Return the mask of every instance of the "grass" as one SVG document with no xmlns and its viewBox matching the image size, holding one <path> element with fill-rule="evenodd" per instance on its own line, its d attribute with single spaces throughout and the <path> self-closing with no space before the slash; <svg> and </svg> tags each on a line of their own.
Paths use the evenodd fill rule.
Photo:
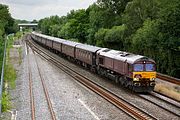
<svg viewBox="0 0 180 120">
<path fill-rule="evenodd" d="M 13 65 L 9 63 L 9 64 L 5 66 L 5 73 L 4 78 L 5 82 L 7 82 L 9 84 L 10 88 L 14 89 L 15 87 L 15 82 L 17 75 L 16 76 L 16 71 L 13 66 Z"/>
<path fill-rule="evenodd" d="M 170 87 L 167 85 L 160 83 L 158 83 L 157 85 L 156 83 L 155 90 L 156 91 L 163 94 L 168 96 L 176 100 L 180 101 L 180 91 L 172 87 Z"/>
<path fill-rule="evenodd" d="M 10 64 L 9 54 L 9 50 L 7 50 L 7 55 L 6 59 L 7 57 L 4 73 L 4 86 L 3 90 L 2 103 L 2 111 L 4 112 L 11 108 L 10 100 L 10 96 L 7 91 L 7 83 L 9 87 L 13 89 L 14 89 L 16 85 L 15 84 L 16 76 L 16 72 L 12 64 Z"/>
<path fill-rule="evenodd" d="M 9 36 L 7 44 L 6 55 L 6 62 L 4 72 L 4 83 L 3 87 L 2 102 L 2 111 L 4 112 L 10 109 L 11 109 L 11 104 L 10 99 L 11 99 L 7 89 L 9 88 L 14 89 L 16 86 L 15 82 L 17 75 L 16 76 L 16 71 L 11 63 L 10 56 L 10 50 L 12 47 L 14 41 L 14 37 L 13 36 Z"/>
<path fill-rule="evenodd" d="M 20 47 L 18 48 L 19 58 L 19 66 L 22 62 L 22 48 Z"/>
<path fill-rule="evenodd" d="M 3 99 L 2 100 L 2 111 L 4 112 L 11 108 L 10 95 L 6 92 L 4 91 L 2 95 Z"/>
</svg>

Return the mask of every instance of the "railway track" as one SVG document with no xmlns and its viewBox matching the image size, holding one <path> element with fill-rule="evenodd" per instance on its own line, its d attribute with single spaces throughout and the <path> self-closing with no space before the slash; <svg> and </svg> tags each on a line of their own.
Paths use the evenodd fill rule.
<svg viewBox="0 0 180 120">
<path fill-rule="evenodd" d="M 169 97 L 154 91 L 150 93 L 151 95 L 159 99 L 164 101 L 165 102 L 174 106 L 178 106 L 176 107 L 180 108 L 180 104 L 178 100 L 175 100 Z"/>
<path fill-rule="evenodd" d="M 119 96 L 115 94 L 103 87 L 92 81 L 88 78 L 78 73 L 72 69 L 67 66 L 63 64 L 58 60 L 48 54 L 39 48 L 35 46 L 32 42 L 28 42 L 29 46 L 31 46 L 31 48 L 44 58 L 50 62 L 54 64 L 59 68 L 69 75 L 82 84 L 96 93 L 114 105 L 118 108 L 120 109 L 132 117 L 136 119 L 146 120 L 149 119 L 157 119 L 157 118 L 148 113 L 141 109 L 130 103 L 126 100 Z"/>
<path fill-rule="evenodd" d="M 31 67 L 29 61 L 29 55 L 28 56 L 28 66 L 29 80 L 29 90 L 30 98 L 31 112 L 31 119 L 34 120 L 35 120 L 35 109 L 34 98 L 32 84 L 32 74 Z M 27 53 L 29 54 L 29 48 L 27 48 Z"/>
<path fill-rule="evenodd" d="M 161 96 L 158 94 L 153 92 L 147 95 L 139 94 L 138 96 L 143 99 L 161 108 L 165 110 L 171 114 L 172 114 L 179 117 L 180 119 L 180 111 L 179 113 L 180 108 L 180 104 L 178 102 L 168 98 L 165 98 L 165 96 Z M 163 105 L 166 104 L 166 106 Z"/>
<path fill-rule="evenodd" d="M 180 85 L 180 79 L 172 77 L 166 75 L 160 74 L 162 73 L 157 73 L 157 78 L 161 79 L 161 80 L 165 81 L 176 84 L 176 85 Z"/>
<path fill-rule="evenodd" d="M 56 120 L 56 118 L 55 114 L 53 110 L 52 104 L 50 99 L 48 91 L 43 78 L 40 70 L 36 56 L 34 51 L 33 50 L 32 48 L 33 55 L 34 54 L 36 65 L 37 65 L 38 73 L 40 77 L 42 86 L 43 86 L 43 89 L 47 103 L 48 107 L 51 117 L 52 120 Z M 34 99 L 32 83 L 32 73 L 29 61 L 29 55 L 28 56 L 28 64 L 29 78 L 29 82 L 30 96 L 31 112 L 31 116 L 32 120 L 35 120 L 35 106 Z M 29 54 L 29 47 L 27 50 L 28 54 Z"/>
</svg>

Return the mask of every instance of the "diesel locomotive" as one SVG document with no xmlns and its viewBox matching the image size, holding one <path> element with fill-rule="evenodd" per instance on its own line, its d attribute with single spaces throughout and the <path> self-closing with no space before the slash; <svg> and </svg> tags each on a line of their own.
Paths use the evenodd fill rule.
<svg viewBox="0 0 180 120">
<path fill-rule="evenodd" d="M 114 50 L 111 49 L 98 47 L 80 43 L 62 39 L 45 35 L 36 32 L 32 32 L 30 35 L 31 39 L 38 43 L 39 44 L 48 48 L 52 50 L 56 53 L 60 54 L 64 56 L 68 59 L 73 60 L 74 62 L 83 66 L 90 69 L 90 70 L 95 72 L 102 76 L 104 76 L 132 90 L 136 92 L 149 92 L 153 90 L 155 86 L 156 72 L 156 64 L 154 60 L 145 56 L 138 55 L 127 52 Z"/>
</svg>

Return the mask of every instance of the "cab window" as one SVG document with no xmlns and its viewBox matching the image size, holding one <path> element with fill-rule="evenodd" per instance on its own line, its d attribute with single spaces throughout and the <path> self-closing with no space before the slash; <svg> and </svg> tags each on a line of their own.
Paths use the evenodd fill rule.
<svg viewBox="0 0 180 120">
<path fill-rule="evenodd" d="M 145 67 L 146 71 L 154 71 L 154 64 L 146 64 Z"/>
<path fill-rule="evenodd" d="M 143 64 L 135 64 L 134 67 L 134 71 L 143 71 Z"/>
</svg>

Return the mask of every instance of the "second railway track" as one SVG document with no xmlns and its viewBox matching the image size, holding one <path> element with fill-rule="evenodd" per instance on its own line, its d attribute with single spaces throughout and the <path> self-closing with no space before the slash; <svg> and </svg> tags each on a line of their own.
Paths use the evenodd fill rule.
<svg viewBox="0 0 180 120">
<path fill-rule="evenodd" d="M 35 58 L 35 62 L 37 67 L 38 73 L 40 77 L 41 82 L 43 89 L 46 100 L 48 107 L 51 117 L 52 120 L 56 120 L 56 116 L 53 109 L 50 97 L 49 98 L 49 94 L 43 78 L 41 72 L 36 56 L 34 51 L 32 49 L 32 52 Z M 34 120 L 36 119 L 35 102 L 34 98 L 35 100 L 35 98 L 33 90 L 33 84 L 32 77 L 32 73 L 29 57 L 29 47 L 27 48 L 28 60 L 28 64 L 29 78 L 29 82 L 30 96 L 31 112 L 31 119 Z"/>
<path fill-rule="evenodd" d="M 35 120 L 35 109 L 34 98 L 32 84 L 32 73 L 29 60 L 29 55 L 28 56 L 28 66 L 29 80 L 29 90 L 30 98 L 31 112 L 31 119 L 34 120 Z M 27 52 L 29 54 L 29 49 L 28 47 Z"/>
<path fill-rule="evenodd" d="M 139 94 L 138 96 L 143 99 L 161 108 L 174 115 L 180 117 L 180 110 L 179 112 L 180 108 L 180 104 L 175 101 L 171 99 L 171 102 L 167 100 L 163 99 L 159 96 L 153 92 L 148 95 Z M 163 105 L 166 104 L 166 106 Z"/>
</svg>

